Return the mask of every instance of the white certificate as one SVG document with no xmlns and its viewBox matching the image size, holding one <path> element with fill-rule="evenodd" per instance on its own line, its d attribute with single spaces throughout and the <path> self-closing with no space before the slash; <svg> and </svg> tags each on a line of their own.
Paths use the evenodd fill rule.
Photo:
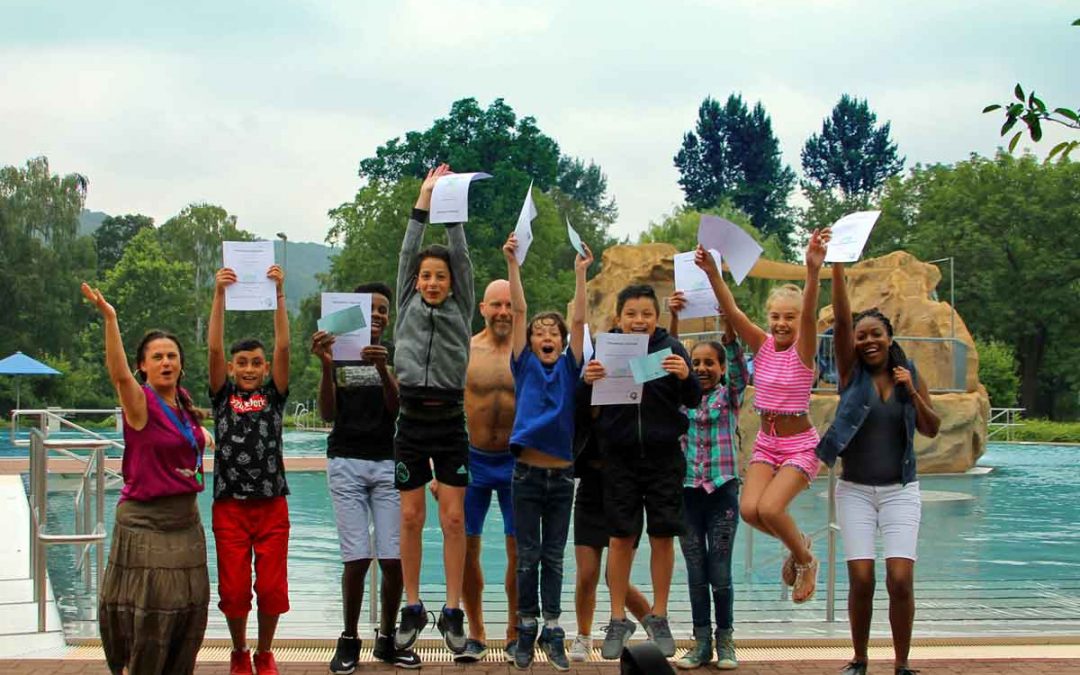
<svg viewBox="0 0 1080 675">
<path fill-rule="evenodd" d="M 637 405 L 641 403 L 643 385 L 635 381 L 630 364 L 631 359 L 647 355 L 649 336 L 645 334 L 601 333 L 597 337 L 595 358 L 603 364 L 606 373 L 605 377 L 593 383 L 591 405 L 617 405 L 626 404 Z"/>
<path fill-rule="evenodd" d="M 274 263 L 274 243 L 270 241 L 241 242 L 237 241 L 223 241 L 223 266 L 232 269 L 236 275 L 236 282 L 225 287 L 225 309 L 230 311 L 243 310 L 274 310 L 277 306 L 276 283 L 267 277 L 267 272 Z"/>
<path fill-rule="evenodd" d="M 537 211 L 532 196 L 532 181 L 530 185 L 521 209 L 515 230 L 517 245 L 515 256 L 519 266 L 523 264 L 533 239 L 531 223 L 537 216 Z"/>
<path fill-rule="evenodd" d="M 827 247 L 825 261 L 845 263 L 858 261 L 861 256 L 862 251 L 881 212 L 877 211 L 862 211 L 849 214 L 842 217 L 831 226 L 831 239 Z"/>
<path fill-rule="evenodd" d="M 370 293 L 321 293 L 321 316 L 326 317 L 349 307 L 360 306 L 367 319 L 363 328 L 336 336 L 332 349 L 332 356 L 334 361 L 354 362 L 362 360 L 362 349 L 370 344 L 371 338 L 371 301 L 372 297 Z"/>
<path fill-rule="evenodd" d="M 694 263 L 695 251 L 676 254 L 674 258 L 675 289 L 683 292 L 686 302 L 686 307 L 679 314 L 679 318 L 690 318 L 711 317 L 720 314 L 720 308 L 705 272 Z M 720 266 L 720 257 L 715 251 L 709 250 L 719 270 Z"/>
<path fill-rule="evenodd" d="M 491 174 L 475 172 L 473 173 L 451 174 L 445 175 L 438 179 L 433 189 L 431 204 L 430 223 L 463 223 L 468 221 L 468 194 L 471 183 L 476 180 L 491 178 Z"/>
<path fill-rule="evenodd" d="M 703 214 L 700 220 L 698 235 L 698 242 L 706 249 L 714 249 L 720 253 L 724 262 L 726 262 L 736 284 L 741 284 L 764 250 L 750 235 L 737 225 L 725 219 L 716 216 Z"/>
</svg>

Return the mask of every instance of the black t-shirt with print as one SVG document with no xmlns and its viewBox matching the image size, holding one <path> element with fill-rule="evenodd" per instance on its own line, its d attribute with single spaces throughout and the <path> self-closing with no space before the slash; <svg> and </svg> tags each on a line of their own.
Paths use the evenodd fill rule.
<svg viewBox="0 0 1080 675">
<path fill-rule="evenodd" d="M 289 494 L 282 457 L 282 432 L 284 411 L 288 393 L 280 394 L 271 380 L 253 392 L 240 391 L 232 380 L 227 380 L 216 396 L 211 394 L 215 427 L 214 498 L 268 498 Z"/>
<path fill-rule="evenodd" d="M 385 404 L 382 381 L 375 366 L 361 362 L 357 365 L 342 365 L 334 368 L 336 396 L 336 412 L 333 429 L 328 437 L 327 456 L 379 461 L 393 459 L 393 445 L 396 415 L 388 411 Z M 381 343 L 389 352 L 388 364 L 393 362 L 393 345 L 385 341 Z"/>
</svg>

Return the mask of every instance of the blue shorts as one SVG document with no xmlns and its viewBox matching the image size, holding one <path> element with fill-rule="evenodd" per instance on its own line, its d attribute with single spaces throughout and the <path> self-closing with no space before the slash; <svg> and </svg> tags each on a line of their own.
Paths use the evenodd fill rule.
<svg viewBox="0 0 1080 675">
<path fill-rule="evenodd" d="M 515 536 L 511 489 L 515 459 L 510 451 L 483 451 L 470 446 L 469 451 L 469 483 L 466 489 L 464 507 L 466 536 L 482 536 L 484 523 L 491 501 L 492 490 L 497 493 L 503 524 L 503 528 L 505 536 Z"/>
</svg>

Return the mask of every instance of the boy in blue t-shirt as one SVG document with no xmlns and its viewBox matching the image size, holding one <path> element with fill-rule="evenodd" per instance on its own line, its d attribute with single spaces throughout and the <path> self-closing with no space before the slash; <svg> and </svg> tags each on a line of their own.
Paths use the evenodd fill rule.
<svg viewBox="0 0 1080 675">
<path fill-rule="evenodd" d="M 511 369 L 515 380 L 516 412 L 509 446 L 516 458 L 512 481 L 512 495 L 517 543 L 517 584 L 520 622 L 514 665 L 521 670 L 531 666 L 537 641 L 556 670 L 569 670 L 564 631 L 558 624 L 563 571 L 562 567 L 574 494 L 573 444 L 576 389 L 583 362 L 583 345 L 586 316 L 585 289 L 586 272 L 594 257 L 586 246 L 584 256 L 578 255 L 575 264 L 576 285 L 568 347 L 565 351 L 568 331 L 564 319 L 558 312 L 543 312 L 526 324 L 527 310 L 516 253 L 518 243 L 513 233 L 502 249 L 507 260 L 513 317 Z M 541 608 L 545 623 L 542 632 L 538 624 Z M 539 570 L 541 562 L 545 568 L 542 577 Z"/>
</svg>

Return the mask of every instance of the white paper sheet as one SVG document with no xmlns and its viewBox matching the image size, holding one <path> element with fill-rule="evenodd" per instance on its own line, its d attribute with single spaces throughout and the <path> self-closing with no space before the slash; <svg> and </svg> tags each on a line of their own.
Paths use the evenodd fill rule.
<svg viewBox="0 0 1080 675">
<path fill-rule="evenodd" d="M 825 261 L 846 263 L 858 261 L 861 256 L 862 251 L 881 212 L 877 211 L 862 211 L 845 215 L 834 223 L 831 227 L 831 239 L 827 247 Z"/>
<path fill-rule="evenodd" d="M 635 382 L 629 363 L 631 359 L 643 356 L 647 354 L 649 336 L 645 334 L 602 333 L 597 336 L 596 353 L 595 358 L 603 364 L 606 374 L 604 378 L 593 383 L 592 405 L 640 404 L 641 400 L 643 385 Z"/>
<path fill-rule="evenodd" d="M 537 211 L 532 196 L 532 181 L 531 181 L 520 212 L 515 230 L 517 245 L 515 256 L 519 266 L 524 263 L 528 250 L 531 245 L 533 238 L 531 223 L 537 216 Z"/>
<path fill-rule="evenodd" d="M 368 293 L 321 293 L 321 316 L 325 316 L 352 306 L 361 306 L 367 319 L 365 328 L 341 335 L 336 336 L 332 349 L 333 361 L 353 362 L 362 360 L 362 349 L 370 344 L 371 338 L 371 305 L 372 295 Z"/>
<path fill-rule="evenodd" d="M 736 285 L 741 284 L 764 250 L 750 235 L 737 225 L 725 219 L 711 215 L 703 214 L 699 223 L 698 241 L 704 248 L 716 250 L 727 264 Z"/>
<path fill-rule="evenodd" d="M 276 283 L 267 277 L 268 270 L 274 263 L 274 243 L 270 241 L 241 242 L 237 241 L 223 241 L 223 266 L 231 269 L 235 272 L 237 281 L 225 288 L 225 309 L 229 311 L 275 310 L 277 306 Z"/>
<path fill-rule="evenodd" d="M 430 217 L 430 223 L 463 223 L 468 221 L 468 194 L 471 183 L 476 180 L 491 178 L 490 174 L 479 172 L 472 173 L 450 174 L 441 177 L 435 184 L 432 194 Z"/>
<path fill-rule="evenodd" d="M 711 317 L 720 314 L 720 309 L 712 288 L 704 271 L 695 264 L 694 260 L 695 252 L 691 251 L 674 255 L 674 267 L 675 289 L 683 292 L 686 302 L 686 307 L 679 314 L 679 318 L 690 318 Z M 719 269 L 721 262 L 720 254 L 713 250 L 709 250 Z"/>
<path fill-rule="evenodd" d="M 589 324 L 586 320 L 584 327 L 584 335 L 582 351 L 583 353 L 583 364 L 587 364 L 594 357 L 594 348 L 591 337 Z"/>
</svg>

